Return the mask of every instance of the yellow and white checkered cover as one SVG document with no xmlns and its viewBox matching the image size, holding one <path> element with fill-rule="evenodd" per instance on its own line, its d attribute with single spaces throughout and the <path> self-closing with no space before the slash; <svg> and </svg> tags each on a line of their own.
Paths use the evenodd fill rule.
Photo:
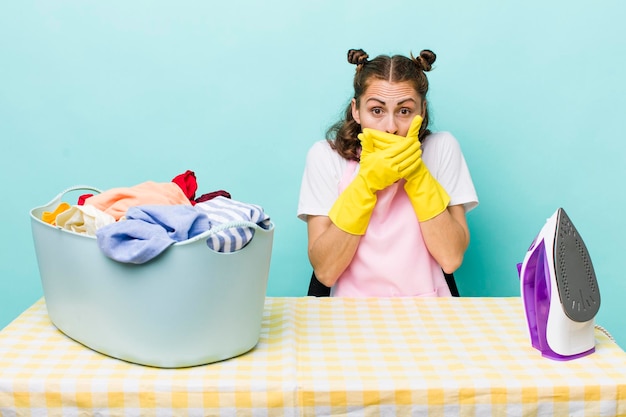
<svg viewBox="0 0 626 417">
<path fill-rule="evenodd" d="M 36 303 L 0 332 L 0 416 L 81 416 L 85 415 L 128 416 L 277 416 L 332 415 L 376 416 L 397 415 L 433 416 L 534 415 L 559 416 L 626 416 L 626 353 L 603 333 L 596 330 L 596 353 L 565 363 L 544 358 L 530 346 L 520 298 L 396 298 L 392 299 L 290 298 L 267 297 L 260 341 L 252 351 L 233 359 L 197 367 L 178 369 L 160 369 L 131 364 L 91 351 L 62 334 L 49 321 L 43 299 Z"/>
</svg>

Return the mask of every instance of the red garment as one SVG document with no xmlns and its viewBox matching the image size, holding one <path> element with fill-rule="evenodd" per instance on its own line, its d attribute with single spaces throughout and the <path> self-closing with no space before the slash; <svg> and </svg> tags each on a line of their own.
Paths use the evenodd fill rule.
<svg viewBox="0 0 626 417">
<path fill-rule="evenodd" d="M 195 200 L 196 203 L 199 203 L 203 202 L 208 201 L 216 197 L 220 196 L 231 199 L 231 194 L 224 190 L 217 190 L 219 191 L 215 191 L 208 193 L 202 195 Z"/>
<path fill-rule="evenodd" d="M 188 169 L 186 172 L 176 176 L 172 181 L 178 185 L 189 199 L 191 204 L 194 205 L 197 203 L 208 201 L 216 197 L 220 196 L 231 199 L 231 194 L 224 190 L 213 191 L 213 192 L 203 194 L 199 197 L 195 199 L 195 194 L 197 190 L 197 180 L 194 172 Z"/>
<path fill-rule="evenodd" d="M 86 199 L 93 196 L 93 194 L 84 194 L 80 196 L 79 196 L 78 200 L 77 205 L 81 206 L 84 205 Z"/>
<path fill-rule="evenodd" d="M 194 171 L 188 170 L 184 173 L 180 174 L 175 177 L 172 181 L 178 185 L 193 205 L 195 204 L 195 194 L 197 190 L 197 182 L 196 177 Z"/>
</svg>

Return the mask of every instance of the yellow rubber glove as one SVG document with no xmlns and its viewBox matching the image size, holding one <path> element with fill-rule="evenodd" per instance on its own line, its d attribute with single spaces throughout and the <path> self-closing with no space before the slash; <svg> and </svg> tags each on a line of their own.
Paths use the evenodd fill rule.
<svg viewBox="0 0 626 417">
<path fill-rule="evenodd" d="M 436 216 L 441 213 L 447 208 L 450 198 L 446 191 L 432 175 L 421 159 L 421 149 L 419 149 L 419 156 L 418 161 L 405 169 L 406 174 L 402 176 L 406 181 L 404 187 L 412 204 L 417 217 L 420 222 L 428 220 Z M 412 121 L 407 134 L 406 138 L 384 132 L 374 130 L 368 133 L 371 137 L 373 144 L 373 149 L 377 150 L 379 149 L 384 150 L 388 148 L 399 141 L 405 140 L 419 142 L 418 136 L 422 121 L 422 116 L 416 116 Z"/>
<path fill-rule="evenodd" d="M 419 142 L 401 141 L 389 145 L 386 149 L 374 152 L 373 142 L 370 135 L 358 135 L 362 142 L 362 148 L 359 171 L 353 180 L 340 195 L 329 212 L 329 217 L 333 223 L 343 231 L 356 235 L 363 235 L 366 231 L 375 205 L 377 200 L 376 193 L 394 183 L 407 174 L 407 170 L 419 159 Z"/>
</svg>

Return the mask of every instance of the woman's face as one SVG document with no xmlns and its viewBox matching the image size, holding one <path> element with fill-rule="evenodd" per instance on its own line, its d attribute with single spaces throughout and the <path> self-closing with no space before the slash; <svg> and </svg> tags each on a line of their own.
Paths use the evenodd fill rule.
<svg viewBox="0 0 626 417">
<path fill-rule="evenodd" d="M 373 80 L 360 99 L 358 107 L 355 99 L 352 99 L 352 115 L 356 122 L 360 124 L 362 128 L 370 128 L 406 137 L 412 119 L 417 115 L 425 116 L 426 102 L 417 93 L 410 82 L 391 83 L 385 80 Z"/>
</svg>

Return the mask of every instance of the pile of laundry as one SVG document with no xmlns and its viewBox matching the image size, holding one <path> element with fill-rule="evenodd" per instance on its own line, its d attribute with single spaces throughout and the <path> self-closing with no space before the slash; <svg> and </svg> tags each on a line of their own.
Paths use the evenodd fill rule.
<svg viewBox="0 0 626 417">
<path fill-rule="evenodd" d="M 221 190 L 208 193 L 196 198 L 197 184 L 195 172 L 188 170 L 174 178 L 171 182 L 161 183 L 149 181 L 130 187 L 114 188 L 95 195 L 85 194 L 80 196 L 76 204 L 62 202 L 51 212 L 43 212 L 42 221 L 72 232 L 96 237 L 100 250 L 110 258 L 123 263 L 141 264 L 153 259 L 175 243 L 187 240 L 219 226 L 218 231 L 208 235 L 206 243 L 212 250 L 225 253 L 240 250 L 250 242 L 254 235 L 254 227 L 249 227 L 251 222 L 266 230 L 271 227 L 270 219 L 260 206 L 233 200 L 228 192 Z"/>
</svg>

